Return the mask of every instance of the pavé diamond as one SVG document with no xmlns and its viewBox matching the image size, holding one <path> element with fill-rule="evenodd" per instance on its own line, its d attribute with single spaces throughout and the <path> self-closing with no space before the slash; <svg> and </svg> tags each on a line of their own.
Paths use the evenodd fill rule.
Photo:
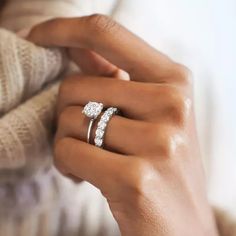
<svg viewBox="0 0 236 236">
<path fill-rule="evenodd" d="M 104 114 L 101 119 L 102 121 L 107 122 L 109 121 L 110 117 L 108 114 Z"/>
<path fill-rule="evenodd" d="M 97 129 L 95 133 L 95 137 L 94 141 L 96 146 L 98 147 L 102 147 L 103 146 L 105 131 L 108 123 L 112 117 L 114 115 L 118 113 L 118 109 L 113 107 L 111 107 L 107 109 L 101 117 L 100 121 L 98 123 Z"/>
<path fill-rule="evenodd" d="M 95 145 L 99 147 L 101 147 L 103 143 L 103 140 L 100 138 L 95 138 L 94 142 L 95 140 Z"/>
<path fill-rule="evenodd" d="M 82 112 L 84 114 L 88 117 L 94 119 L 95 119 L 99 116 L 103 109 L 103 104 L 101 103 L 93 102 L 89 102 L 84 108 Z"/>
<path fill-rule="evenodd" d="M 103 130 L 105 129 L 107 124 L 105 122 L 101 121 L 99 121 L 98 126 L 100 128 Z"/>
<path fill-rule="evenodd" d="M 107 113 L 106 114 L 110 116 L 111 115 L 113 114 L 113 110 L 112 109 L 108 109 Z"/>
<path fill-rule="evenodd" d="M 99 128 L 96 130 L 96 137 L 101 138 L 103 138 L 104 134 L 104 130 L 103 130 Z"/>
</svg>

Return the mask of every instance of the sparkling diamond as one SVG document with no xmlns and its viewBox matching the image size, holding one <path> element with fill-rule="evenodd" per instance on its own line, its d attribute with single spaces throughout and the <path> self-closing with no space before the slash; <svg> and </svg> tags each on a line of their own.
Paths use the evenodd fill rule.
<svg viewBox="0 0 236 236">
<path fill-rule="evenodd" d="M 103 143 L 103 140 L 100 138 L 95 138 L 94 142 L 95 140 L 95 145 L 99 147 L 101 147 Z"/>
<path fill-rule="evenodd" d="M 88 117 L 94 119 L 95 119 L 99 116 L 103 109 L 103 104 L 101 103 L 93 102 L 89 102 L 84 108 L 82 112 L 84 114 Z"/>
<path fill-rule="evenodd" d="M 111 109 L 109 108 L 106 112 L 107 115 L 111 116 L 113 113 L 113 109 Z"/>
<path fill-rule="evenodd" d="M 96 137 L 99 138 L 103 138 L 104 134 L 104 130 L 103 130 L 99 128 L 96 130 Z"/>
<path fill-rule="evenodd" d="M 100 129 L 101 128 L 103 131 L 106 127 L 106 123 L 103 121 L 99 121 L 98 125 Z"/>
<path fill-rule="evenodd" d="M 101 120 L 105 122 L 108 122 L 110 118 L 108 114 L 106 113 L 102 116 Z"/>
<path fill-rule="evenodd" d="M 117 108 L 113 108 L 113 112 L 116 113 L 118 113 L 118 109 Z"/>
</svg>

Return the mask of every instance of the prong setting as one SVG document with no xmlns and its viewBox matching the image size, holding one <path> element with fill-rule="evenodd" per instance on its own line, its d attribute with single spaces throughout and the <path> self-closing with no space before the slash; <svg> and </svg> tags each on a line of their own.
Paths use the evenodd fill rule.
<svg viewBox="0 0 236 236">
<path fill-rule="evenodd" d="M 85 106 L 82 112 L 82 113 L 88 117 L 88 118 L 92 119 L 96 119 L 101 113 L 103 109 L 103 104 L 101 103 L 95 102 L 91 102 L 91 101 L 86 105 Z"/>
</svg>

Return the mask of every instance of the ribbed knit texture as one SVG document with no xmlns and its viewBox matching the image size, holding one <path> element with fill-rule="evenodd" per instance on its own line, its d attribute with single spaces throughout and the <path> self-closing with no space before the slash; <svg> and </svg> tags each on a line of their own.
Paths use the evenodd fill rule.
<svg viewBox="0 0 236 236">
<path fill-rule="evenodd" d="M 37 160 L 39 156 L 44 156 L 49 144 L 49 135 L 51 127 L 51 122 L 53 118 L 57 89 L 57 85 L 52 86 L 31 99 L 28 99 L 42 89 L 45 85 L 58 76 L 65 66 L 61 52 L 56 49 L 52 50 L 40 48 L 18 37 L 14 34 L 2 29 L 0 31 L 0 112 L 3 116 L 0 120 L 0 133 L 5 135 L 0 137 L 0 169 L 4 169 L 21 168 L 27 165 L 38 165 Z"/>
<path fill-rule="evenodd" d="M 40 48 L 1 27 L 0 32 L 0 236 L 71 236 L 80 235 L 84 236 L 101 235 L 118 235 L 117 228 L 109 210 L 107 203 L 99 191 L 87 183 L 77 185 L 62 176 L 53 168 L 51 154 L 54 120 L 55 109 L 59 80 L 63 78 L 64 71 L 67 70 L 67 59 L 62 50 Z M 62 16 L 77 16 L 93 13 L 97 1 L 58 0 L 9 0 L 1 13 L 1 25 L 11 31 L 17 31 L 53 17 Z M 111 7 L 111 2 L 107 1 L 104 9 L 99 9 L 106 13 Z"/>
</svg>

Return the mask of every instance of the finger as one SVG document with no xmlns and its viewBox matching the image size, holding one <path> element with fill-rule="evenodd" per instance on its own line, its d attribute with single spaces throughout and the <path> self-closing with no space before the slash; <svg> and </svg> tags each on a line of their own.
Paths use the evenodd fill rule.
<svg viewBox="0 0 236 236">
<path fill-rule="evenodd" d="M 155 133 L 155 138 L 153 138 L 153 134 L 155 131 L 156 126 L 149 123 L 131 120 L 117 115 L 114 115 L 106 127 L 104 138 L 104 148 L 111 151 L 127 155 L 156 155 L 157 137 L 159 133 Z M 72 106 L 66 108 L 60 116 L 58 125 L 58 129 L 56 137 L 57 140 L 61 139 L 65 137 L 70 137 L 82 140 L 82 141 L 86 142 L 89 120 L 82 112 L 83 108 L 79 106 Z M 94 143 L 95 133 L 99 119 L 93 124 L 93 129 L 91 133 L 91 143 Z"/>
<path fill-rule="evenodd" d="M 131 82 L 119 80 L 114 80 L 102 77 L 72 76 L 74 77 L 67 78 L 62 84 L 60 88 L 59 97 L 58 113 L 59 113 L 68 106 L 78 105 L 83 106 L 89 101 L 93 101 L 102 102 L 106 108 L 111 106 L 119 108 L 124 116 L 131 119 L 145 121 L 151 121 L 156 122 L 165 119 L 166 121 L 181 122 L 183 120 L 187 97 L 185 97 L 184 92 L 173 86 L 147 83 L 147 84 L 136 82 Z"/>
<path fill-rule="evenodd" d="M 185 71 L 182 67 L 175 63 L 166 56 L 153 48 L 123 27 L 104 15 L 93 15 L 79 18 L 65 18 L 55 19 L 41 24 L 35 27 L 29 34 L 28 39 L 40 45 L 47 46 L 58 46 L 80 48 L 88 49 L 94 51 L 106 59 L 113 64 L 129 73 L 132 79 L 133 80 L 145 82 L 166 82 L 173 83 L 185 81 Z"/>
<path fill-rule="evenodd" d="M 70 49 L 69 50 L 69 55 L 74 62 L 79 66 L 82 71 L 88 75 L 93 75 L 111 77 L 116 77 L 119 70 L 120 69 L 116 66 L 112 64 L 96 53 L 89 50 L 78 48 L 72 48 Z"/>
<path fill-rule="evenodd" d="M 84 142 L 71 138 L 64 138 L 57 141 L 55 147 L 55 164 L 59 170 L 62 168 L 64 173 L 66 173 L 82 179 L 87 181 L 99 188 L 104 190 L 104 186 L 112 185 L 116 175 L 120 170 L 124 164 L 124 159 L 125 159 L 122 155 L 116 154 L 110 152 L 96 147 L 88 144 Z"/>
</svg>

